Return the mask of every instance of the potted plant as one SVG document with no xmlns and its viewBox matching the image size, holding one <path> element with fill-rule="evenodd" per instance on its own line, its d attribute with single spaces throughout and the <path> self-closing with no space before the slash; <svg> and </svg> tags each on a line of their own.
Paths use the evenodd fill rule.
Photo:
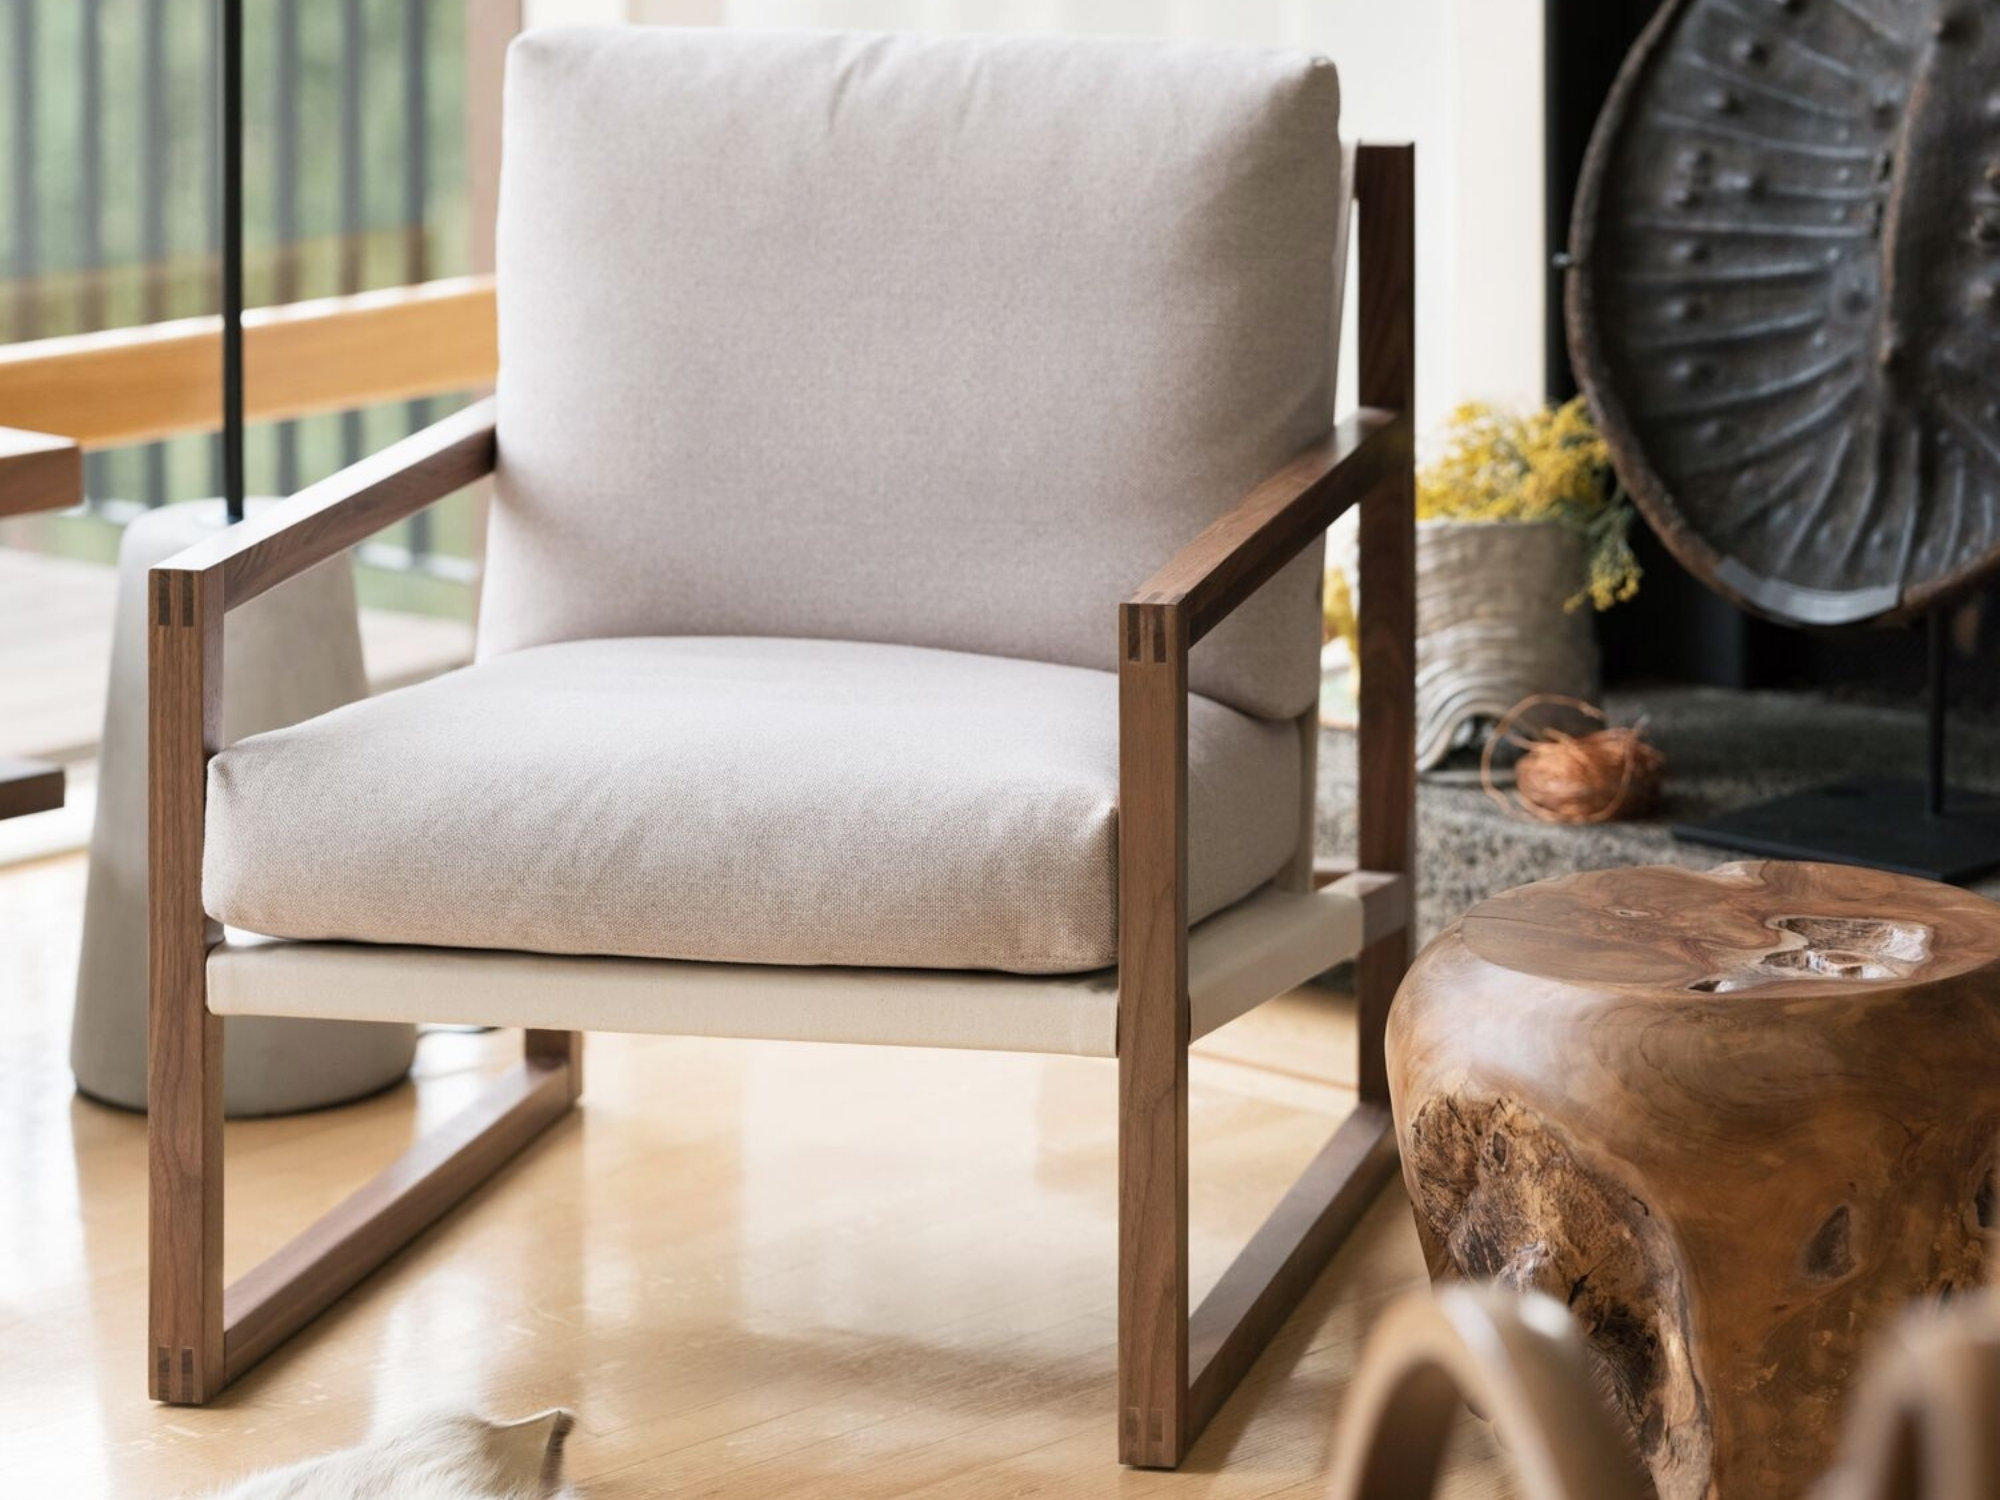
<svg viewBox="0 0 2000 1500">
<path fill-rule="evenodd" d="M 1633 510 L 1612 469 L 1606 445 L 1581 398 L 1522 415 L 1479 403 L 1462 406 L 1448 419 L 1435 458 L 1419 471 L 1417 482 L 1417 744 L 1419 767 L 1434 768 L 1456 749 L 1469 747 L 1513 706 L 1536 693 L 1591 700 L 1598 692 L 1598 656 L 1589 614 L 1634 596 L 1641 573 L 1628 542 Z M 1354 665 L 1356 551 L 1350 530 L 1331 549 L 1326 601 L 1331 714 L 1337 720 L 1342 676 L 1351 687 Z"/>
</svg>

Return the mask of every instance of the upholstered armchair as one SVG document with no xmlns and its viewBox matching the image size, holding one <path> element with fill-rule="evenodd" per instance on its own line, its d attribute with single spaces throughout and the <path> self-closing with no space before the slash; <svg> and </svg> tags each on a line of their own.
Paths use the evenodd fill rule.
<svg viewBox="0 0 2000 1500">
<path fill-rule="evenodd" d="M 1166 44 L 608 29 L 529 33 L 509 57 L 498 274 L 501 366 L 498 394 L 156 569 L 152 667 L 152 1394 L 163 1402 L 207 1402 L 568 1109 L 581 1089 L 579 1034 L 607 1030 L 1081 1053 L 1117 1058 L 1120 1082 L 1120 1453 L 1128 1464 L 1174 1466 L 1395 1166 L 1380 1037 L 1408 952 L 1412 790 L 1411 184 L 1408 148 L 1340 148 L 1335 69 L 1305 54 Z M 525 1059 L 477 1106 L 225 1293 L 221 1278 L 220 1017 L 237 1013 L 480 1022 L 525 1028 Z M 497 483 L 475 666 L 228 747 L 217 743 L 223 613 L 488 472 Z M 1188 1043 L 1348 957 L 1359 957 L 1361 1103 L 1207 1301 L 1188 1313 Z M 1312 852 L 1322 533 L 1358 504 L 1364 574 L 1360 869 L 1316 872 Z M 1359 196 L 1360 410 L 1335 423 L 1333 381 L 1348 224 Z"/>
</svg>

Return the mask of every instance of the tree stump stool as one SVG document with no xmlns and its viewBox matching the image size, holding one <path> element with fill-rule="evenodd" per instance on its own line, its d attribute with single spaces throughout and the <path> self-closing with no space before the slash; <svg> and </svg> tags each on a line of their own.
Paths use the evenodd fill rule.
<svg viewBox="0 0 2000 1500">
<path fill-rule="evenodd" d="M 1908 1302 L 1978 1285 L 1997 1217 L 1996 1138 L 2000 1138 L 2000 906 L 1959 889 L 1855 867 L 1769 862 L 1727 864 L 1707 873 L 1657 866 L 1576 875 L 1516 889 L 1480 904 L 1423 951 L 1402 986 L 1388 1024 L 1389 1071 L 1405 1176 L 1433 1280 L 1476 1279 L 1545 1292 L 1572 1308 L 1664 1500 L 1781 1500 L 1802 1494 L 1834 1456 L 1848 1382 L 1865 1344 Z"/>
</svg>

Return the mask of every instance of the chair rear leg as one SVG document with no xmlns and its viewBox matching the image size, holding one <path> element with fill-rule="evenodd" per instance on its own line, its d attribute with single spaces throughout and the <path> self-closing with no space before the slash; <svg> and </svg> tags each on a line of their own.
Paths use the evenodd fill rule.
<svg viewBox="0 0 2000 1500">
<path fill-rule="evenodd" d="M 1355 960 L 1355 984 L 1357 1004 L 1358 1093 L 1363 1104 L 1386 1106 L 1390 1103 L 1385 1044 L 1387 1021 L 1392 1003 L 1411 961 L 1411 936 L 1407 929 L 1388 934 L 1365 947 Z"/>
<path fill-rule="evenodd" d="M 566 1068 L 569 1084 L 568 1097 L 572 1103 L 580 1096 L 582 1089 L 583 1033 L 575 1031 L 545 1030 L 529 1028 L 524 1035 L 524 1058 L 531 1064 Z"/>
</svg>

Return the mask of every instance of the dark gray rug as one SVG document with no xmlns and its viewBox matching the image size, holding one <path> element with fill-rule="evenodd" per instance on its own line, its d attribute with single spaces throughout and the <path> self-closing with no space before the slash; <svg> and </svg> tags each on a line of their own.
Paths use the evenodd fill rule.
<svg viewBox="0 0 2000 1500">
<path fill-rule="evenodd" d="M 1568 872 L 1638 863 L 1671 863 L 1704 868 L 1740 855 L 1674 841 L 1667 826 L 1863 772 L 1922 777 L 1925 731 L 1920 713 L 1782 693 L 1748 693 L 1702 688 L 1670 688 L 1612 696 L 1605 705 L 1615 724 L 1646 716 L 1649 737 L 1666 755 L 1666 795 L 1657 815 L 1648 821 L 1564 827 L 1511 818 L 1477 786 L 1424 781 L 1419 790 L 1419 928 L 1424 941 L 1475 902 L 1505 888 Z M 1348 733 L 1327 729 L 1322 736 L 1317 845 L 1323 854 L 1353 854 L 1356 794 L 1354 740 Z M 1950 782 L 1969 791 L 2000 791 L 2000 728 L 1953 723 L 1950 740 Z M 2000 898 L 2000 878 L 1977 888 Z"/>
</svg>

